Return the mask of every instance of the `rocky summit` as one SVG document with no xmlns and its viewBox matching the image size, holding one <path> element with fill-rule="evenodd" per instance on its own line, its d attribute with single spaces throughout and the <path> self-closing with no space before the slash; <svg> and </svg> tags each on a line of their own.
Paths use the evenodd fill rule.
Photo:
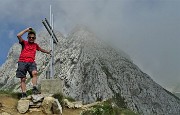
<svg viewBox="0 0 180 115">
<path fill-rule="evenodd" d="M 142 115 L 180 115 L 180 100 L 175 96 L 169 92 L 152 80 L 150 76 L 140 70 L 133 62 L 125 52 L 121 51 L 113 48 L 109 45 L 100 39 L 87 28 L 78 26 L 67 36 L 69 37 L 65 37 L 59 32 L 55 33 L 59 41 L 55 46 L 54 56 L 55 74 L 55 79 L 62 79 L 63 85 L 63 95 L 74 98 L 76 101 L 80 101 L 84 104 L 111 99 L 114 106 L 131 109 L 133 111 Z M 17 43 L 12 46 L 9 52 L 6 62 L 1 66 L 0 71 L 0 82 L 1 90 L 8 90 L 16 92 L 20 90 L 19 83 L 19 79 L 16 78 L 15 75 L 17 64 L 18 57 L 21 50 L 21 46 Z M 37 51 L 36 62 L 38 66 L 39 78 L 38 84 L 40 85 L 42 79 L 46 79 L 46 72 L 49 68 L 49 63 L 50 57 L 47 55 Z M 43 32 L 38 35 L 36 43 L 37 42 L 42 48 L 46 49 L 50 49 L 49 42 L 50 38 L 47 33 Z M 27 88 L 31 87 L 30 77 L 28 75 L 27 84 Z"/>
</svg>

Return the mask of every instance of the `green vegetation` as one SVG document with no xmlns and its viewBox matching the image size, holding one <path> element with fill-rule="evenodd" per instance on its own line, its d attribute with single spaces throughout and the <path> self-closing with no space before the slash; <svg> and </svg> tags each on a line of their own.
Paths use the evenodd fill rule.
<svg viewBox="0 0 180 115">
<path fill-rule="evenodd" d="M 9 90 L 0 90 L 0 95 L 4 95 L 2 94 L 9 96 L 10 96 L 16 99 L 20 99 L 21 97 L 21 92 L 13 92 Z M 32 94 L 32 89 L 31 89 L 26 92 L 27 94 L 27 96 Z"/>
<path fill-rule="evenodd" d="M 5 95 L 10 96 L 16 99 L 19 99 L 21 97 L 21 93 L 17 92 L 11 92 L 8 90 L 0 90 L 0 95 Z"/>
<path fill-rule="evenodd" d="M 115 92 L 114 98 L 113 96 L 112 101 L 120 108 L 125 108 L 126 110 L 127 106 L 127 105 L 124 98 L 120 95 L 122 94 L 116 93 Z"/>
<path fill-rule="evenodd" d="M 68 101 L 72 102 L 76 102 L 74 101 L 76 100 L 71 97 L 65 97 Z"/>
<path fill-rule="evenodd" d="M 27 96 L 30 95 L 34 94 L 32 93 L 32 89 L 26 91 Z"/>
<path fill-rule="evenodd" d="M 112 107 L 112 103 L 111 101 L 113 100 L 108 100 L 106 101 L 101 104 L 93 106 L 90 110 L 83 111 L 81 114 L 82 115 L 139 115 L 130 110 L 129 109 L 121 108 L 113 106 Z"/>
</svg>

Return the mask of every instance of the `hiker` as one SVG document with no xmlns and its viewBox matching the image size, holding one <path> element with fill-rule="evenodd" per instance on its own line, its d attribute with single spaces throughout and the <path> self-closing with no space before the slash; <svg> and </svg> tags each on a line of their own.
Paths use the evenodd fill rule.
<svg viewBox="0 0 180 115">
<path fill-rule="evenodd" d="M 22 92 L 22 98 L 23 98 L 27 97 L 26 90 L 26 83 L 25 85 L 27 70 L 30 75 L 32 79 L 33 88 L 32 89 L 32 93 L 35 94 L 40 94 L 40 93 L 37 87 L 37 67 L 35 61 L 36 50 L 40 51 L 44 53 L 50 54 L 51 52 L 52 51 L 47 51 L 39 47 L 39 46 L 36 42 L 35 44 L 36 36 L 36 32 L 30 27 L 28 28 L 23 30 L 17 34 L 17 37 L 22 47 L 21 53 L 19 57 L 18 63 L 18 67 L 16 73 L 16 77 L 19 78 L 20 78 L 21 82 L 20 84 Z M 27 41 L 22 38 L 22 35 L 26 33 L 27 32 L 28 32 L 27 39 L 28 39 Z"/>
</svg>

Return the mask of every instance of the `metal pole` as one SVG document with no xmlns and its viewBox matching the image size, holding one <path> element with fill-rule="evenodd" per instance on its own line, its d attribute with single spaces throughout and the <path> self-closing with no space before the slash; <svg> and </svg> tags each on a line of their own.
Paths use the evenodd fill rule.
<svg viewBox="0 0 180 115">
<path fill-rule="evenodd" d="M 50 78 L 53 79 L 54 79 L 54 43 L 56 43 L 57 45 L 58 40 L 53 30 L 54 28 L 53 16 L 51 6 L 50 4 L 50 24 L 46 18 L 45 17 L 45 22 L 43 19 L 42 22 L 43 24 L 47 30 L 50 35 L 51 39 L 50 40 L 51 53 L 50 66 Z"/>
<path fill-rule="evenodd" d="M 50 67 L 50 77 L 52 80 L 53 76 L 53 72 L 52 74 L 53 68 L 53 60 L 52 51 L 53 53 L 52 45 L 52 41 L 54 40 L 50 39 L 51 51 L 52 49 L 51 54 Z M 50 27 L 51 25 L 51 4 L 50 6 Z M 52 37 L 52 32 L 51 34 L 51 39 Z"/>
<path fill-rule="evenodd" d="M 51 40 L 52 50 L 52 79 L 54 79 L 54 44 L 53 39 Z M 51 25 L 52 29 L 51 30 L 52 36 L 53 38 L 53 13 L 52 15 L 51 22 L 52 20 Z"/>
</svg>

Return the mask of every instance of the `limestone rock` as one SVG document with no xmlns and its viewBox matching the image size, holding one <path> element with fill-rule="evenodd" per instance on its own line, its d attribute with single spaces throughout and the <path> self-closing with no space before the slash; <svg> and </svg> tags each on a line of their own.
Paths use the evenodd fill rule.
<svg viewBox="0 0 180 115">
<path fill-rule="evenodd" d="M 0 115 L 12 115 L 6 112 L 2 112 L 1 114 L 0 112 Z"/>
<path fill-rule="evenodd" d="M 74 107 L 76 108 L 80 108 L 84 105 L 82 105 L 82 101 L 78 101 L 74 102 Z"/>
<path fill-rule="evenodd" d="M 42 102 L 36 102 L 30 101 L 29 107 L 32 108 L 39 108 L 41 106 Z"/>
<path fill-rule="evenodd" d="M 77 108 L 82 108 L 83 104 L 82 105 L 82 101 L 71 102 L 66 99 L 63 100 L 63 101 L 66 107 L 67 105 L 67 107 L 72 109 Z"/>
<path fill-rule="evenodd" d="M 63 100 L 66 107 L 70 108 L 74 108 L 74 104 L 70 102 L 66 99 Z"/>
<path fill-rule="evenodd" d="M 35 104 L 37 102 L 42 102 L 44 97 L 43 95 L 39 94 L 37 95 L 32 95 L 32 100 Z"/>
<path fill-rule="evenodd" d="M 45 97 L 42 103 L 42 106 L 44 113 L 49 114 L 53 114 L 52 110 L 52 106 L 55 100 L 53 97 Z"/>
<path fill-rule="evenodd" d="M 41 112 L 41 109 L 37 108 L 29 108 L 30 113 L 33 112 Z"/>
<path fill-rule="evenodd" d="M 22 99 L 18 101 L 17 110 L 20 112 L 18 113 L 22 113 L 22 114 L 27 112 L 29 108 L 29 100 L 24 100 Z"/>
<path fill-rule="evenodd" d="M 49 97 L 45 97 L 44 95 L 38 94 L 40 95 L 29 95 L 31 96 L 30 100 L 24 99 L 19 100 L 18 103 L 17 110 L 18 108 L 19 113 L 23 113 L 22 114 L 27 112 L 29 110 L 31 112 L 35 111 L 37 112 L 44 110 L 42 111 L 46 114 L 52 115 L 50 114 L 62 115 L 62 108 L 58 100 L 53 97 L 47 96 Z"/>
<path fill-rule="evenodd" d="M 62 114 L 62 107 L 57 99 L 55 99 L 52 105 L 52 110 L 53 114 L 63 115 Z"/>
</svg>

